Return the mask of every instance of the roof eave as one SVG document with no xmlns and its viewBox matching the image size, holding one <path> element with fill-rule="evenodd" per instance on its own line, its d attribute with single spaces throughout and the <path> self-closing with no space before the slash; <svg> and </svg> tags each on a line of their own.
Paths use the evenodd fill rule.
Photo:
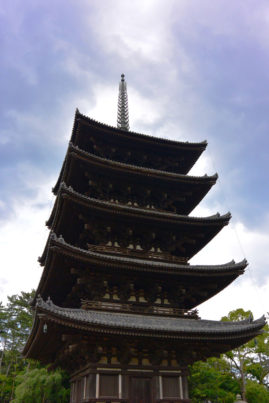
<svg viewBox="0 0 269 403">
<path fill-rule="evenodd" d="M 73 129 L 72 133 L 71 140 L 74 144 L 74 139 L 77 133 L 78 125 L 79 121 L 85 122 L 89 125 L 95 128 L 98 128 L 102 130 L 106 130 L 111 132 L 117 135 L 121 135 L 123 134 L 132 139 L 136 138 L 140 140 L 145 140 L 153 142 L 162 144 L 162 145 L 182 147 L 187 148 L 194 149 L 196 148 L 202 152 L 204 151 L 208 144 L 206 140 L 199 142 L 200 143 L 183 142 L 152 136 L 145 134 L 139 133 L 132 131 L 120 130 L 119 128 L 100 122 L 80 113 L 78 109 L 76 110 Z"/>
</svg>

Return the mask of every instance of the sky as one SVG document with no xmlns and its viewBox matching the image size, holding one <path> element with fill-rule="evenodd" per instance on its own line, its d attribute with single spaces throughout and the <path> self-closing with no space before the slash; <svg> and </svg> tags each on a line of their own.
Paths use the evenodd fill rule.
<svg viewBox="0 0 269 403">
<path fill-rule="evenodd" d="M 202 216 L 232 211 L 232 222 L 207 246 L 191 260 L 193 264 L 218 264 L 246 259 L 250 262 L 245 274 L 219 294 L 199 307 L 202 318 L 219 319 L 230 311 L 241 307 L 254 313 L 255 318 L 269 312 L 269 202 L 268 150 L 269 146 L 269 5 L 268 1 L 239 0 L 235 2 L 204 0 L 79 0 L 15 0 L 0 3 L 0 194 L 0 301 L 6 302 L 7 296 L 36 288 L 42 271 L 36 259 L 42 254 L 49 231 L 45 226 L 54 202 L 51 190 L 57 179 L 71 134 L 75 110 L 107 124 L 116 126 L 118 86 L 121 73 L 125 73 L 128 89 L 130 122 L 131 130 L 169 139 L 194 142 L 208 140 L 208 147 L 190 173 L 194 175 L 219 174 L 219 181 L 191 215 Z"/>
</svg>

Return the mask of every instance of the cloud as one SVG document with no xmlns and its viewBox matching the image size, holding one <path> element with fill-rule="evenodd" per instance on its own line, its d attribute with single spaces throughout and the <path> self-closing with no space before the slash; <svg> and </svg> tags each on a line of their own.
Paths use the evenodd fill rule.
<svg viewBox="0 0 269 403">
<path fill-rule="evenodd" d="M 226 315 L 231 311 L 240 308 L 252 311 L 255 319 L 268 314 L 269 277 L 266 278 L 262 285 L 257 285 L 254 279 L 247 274 L 245 274 L 245 279 L 236 280 L 236 281 L 210 300 L 198 306 L 200 316 L 204 319 L 218 320 L 222 317 Z"/>
<path fill-rule="evenodd" d="M 251 263 L 247 273 L 206 305 L 218 317 L 220 311 L 240 302 L 247 303 L 245 293 L 252 296 L 256 307 L 255 290 L 257 286 L 264 296 L 268 281 L 266 265 L 268 261 L 268 166 L 268 24 L 269 6 L 264 0 L 256 4 L 249 0 L 240 0 L 227 5 L 227 1 L 195 0 L 156 0 L 127 2 L 123 0 L 67 2 L 62 0 L 52 3 L 28 0 L 23 3 L 15 0 L 0 5 L 2 52 L 0 67 L 2 72 L 1 91 L 5 96 L 1 101 L 1 181 L 2 197 L 0 203 L 2 222 L 0 236 L 5 249 L 1 256 L 3 272 L 7 279 L 2 282 L 3 293 L 19 292 L 19 286 L 34 286 L 40 271 L 35 259 L 42 251 L 46 236 L 37 235 L 44 230 L 43 222 L 47 218 L 50 189 L 46 187 L 48 182 L 55 183 L 71 133 L 75 109 L 105 123 L 115 125 L 118 85 L 121 72 L 125 73 L 128 85 L 131 130 L 176 140 L 199 141 L 208 139 L 209 147 L 190 173 L 200 175 L 218 172 L 221 178 L 193 214 L 204 215 L 231 210 L 233 217 L 232 224 L 216 237 L 197 257 L 197 262 L 220 263 L 233 259 L 239 260 L 245 255 Z M 238 244 L 236 232 L 243 246 L 244 253 Z M 14 255 L 14 244 L 19 253 Z M 248 276 L 253 272 L 252 281 Z"/>
<path fill-rule="evenodd" d="M 230 311 L 241 307 L 246 310 L 250 309 L 254 314 L 255 317 L 259 317 L 268 311 L 269 280 L 269 276 L 267 263 L 269 259 L 269 246 L 268 219 L 263 228 L 255 229 L 249 228 L 240 221 L 232 220 L 231 224 L 226 227 L 204 248 L 191 260 L 191 264 L 216 264 L 225 263 L 234 260 L 238 262 L 245 258 L 249 261 L 249 265 L 243 275 L 216 296 L 201 305 L 198 308 L 202 317 L 212 319 L 218 319 L 225 315 Z M 201 206 L 195 210 L 193 214 L 203 216 L 212 214 L 213 210 Z"/>
<path fill-rule="evenodd" d="M 2 301 L 6 302 L 6 296 L 24 291 L 29 291 L 37 286 L 42 270 L 37 262 L 37 258 L 41 255 L 48 235 L 48 231 L 45 226 L 45 222 L 49 215 L 52 204 L 52 197 L 49 201 L 49 195 L 52 184 L 52 181 L 38 186 L 36 197 L 30 200 L 19 198 L 14 202 L 13 210 L 14 212 L 11 218 L 0 226 L 0 234 L 1 256 L 0 297 Z"/>
<path fill-rule="evenodd" d="M 93 12 L 85 15 L 93 30 L 96 40 L 104 52 L 116 55 L 121 59 L 125 59 L 133 65 L 140 61 L 158 63 L 170 58 L 172 49 L 170 45 L 171 41 L 170 31 L 167 27 L 167 21 L 172 9 L 161 1 L 150 1 L 146 3 L 141 0 L 132 3 L 123 1 L 113 1 L 113 7 L 107 7 L 111 2 L 107 1 L 102 4 L 95 2 L 90 6 Z M 153 25 L 155 29 L 150 29 Z"/>
<path fill-rule="evenodd" d="M 245 258 L 249 261 L 250 265 L 249 271 L 253 271 L 255 274 L 257 284 L 262 283 L 269 274 L 266 265 L 263 263 L 268 261 L 269 257 L 269 235 L 267 231 L 257 230 L 247 228 L 242 222 L 233 222 L 233 219 L 228 226 L 224 227 L 222 231 L 202 250 L 191 260 L 192 263 L 215 264 L 224 263 L 233 260 L 233 259 L 239 261 Z M 200 208 L 195 211 L 195 216 L 206 216 L 212 214 L 213 211 L 204 208 Z M 201 214 L 198 212 L 204 212 Z"/>
</svg>

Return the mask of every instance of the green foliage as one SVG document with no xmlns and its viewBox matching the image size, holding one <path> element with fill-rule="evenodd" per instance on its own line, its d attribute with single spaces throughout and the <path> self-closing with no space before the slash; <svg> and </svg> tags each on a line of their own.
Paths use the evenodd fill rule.
<svg viewBox="0 0 269 403">
<path fill-rule="evenodd" d="M 226 316 L 222 317 L 221 321 L 240 321 L 253 318 L 253 315 L 251 311 L 245 311 L 241 308 L 240 308 L 229 312 L 230 313 Z"/>
<path fill-rule="evenodd" d="M 247 402 L 250 403 L 269 403 L 269 393 L 268 389 L 264 386 L 260 384 L 256 383 L 258 382 L 248 380 L 246 384 L 246 394 Z"/>
<path fill-rule="evenodd" d="M 262 334 L 244 345 L 229 352 L 223 355 L 221 359 L 210 358 L 205 362 L 197 362 L 191 367 L 189 384 L 190 388 L 190 394 L 194 402 L 201 402 L 207 400 L 214 402 L 234 402 L 236 394 L 239 393 L 250 403 L 258 403 L 269 402 L 269 332 L 268 325 L 266 325 Z M 229 313 L 226 317 L 221 319 L 224 321 L 252 320 L 252 312 L 241 309 L 237 309 Z"/>
<path fill-rule="evenodd" d="M 254 380 L 254 379 L 260 383 L 266 384 L 268 380 L 269 368 L 269 343 L 268 345 L 269 337 L 268 326 L 266 326 L 262 334 L 245 344 L 225 354 L 225 356 L 230 365 L 230 369 L 233 375 L 239 382 L 243 399 L 246 399 L 246 386 L 247 380 Z M 222 318 L 223 321 L 236 321 L 247 320 L 251 321 L 253 317 L 251 311 L 245 311 L 242 309 L 238 309 L 230 312 L 227 316 Z"/>
<path fill-rule="evenodd" d="M 32 314 L 30 306 L 30 303 L 34 295 L 34 289 L 30 292 L 22 292 L 21 294 L 9 296 L 7 305 L 0 304 L 0 330 L 1 334 L 0 347 L 0 372 L 1 376 L 0 391 L 0 402 L 10 401 L 14 395 L 15 385 L 15 380 L 17 373 L 26 369 L 29 364 L 21 355 L 21 351 L 26 341 L 32 325 Z"/>
<path fill-rule="evenodd" d="M 44 367 L 40 369 L 34 369 L 23 374 L 18 376 L 16 381 L 17 385 L 15 391 L 15 399 L 11 402 L 16 403 L 39 403 L 48 402 L 67 403 L 69 400 L 69 389 L 63 384 L 66 383 L 66 378 L 61 371 L 48 372 Z"/>
<path fill-rule="evenodd" d="M 269 387 L 269 328 L 267 324 L 264 328 L 264 332 L 256 338 L 250 341 L 248 344 L 253 353 L 247 367 L 247 371 L 253 378 L 255 380 L 261 384 L 265 385 L 265 386 Z"/>
<path fill-rule="evenodd" d="M 13 387 L 13 378 L 4 374 L 0 374 L 0 401 L 3 403 L 11 401 L 9 399 L 12 393 Z"/>
<path fill-rule="evenodd" d="M 69 396 L 68 382 L 66 377 L 59 371 L 47 373 L 46 369 L 42 367 L 39 363 L 31 360 L 27 360 L 22 357 L 21 352 L 31 329 L 33 317 L 30 305 L 35 293 L 33 289 L 31 292 L 21 292 L 21 294 L 8 297 L 8 302 L 6 306 L 0 303 L 0 403 L 7 403 L 13 401 L 26 403 L 35 402 L 68 402 Z M 16 396 L 15 400 L 12 399 Z"/>
<path fill-rule="evenodd" d="M 204 362 L 200 361 L 193 364 L 190 370 L 189 386 L 190 390 L 190 394 L 193 402 L 200 402 L 207 399 L 211 400 L 213 402 L 234 403 L 236 394 L 239 392 L 239 386 L 232 376 L 229 371 L 229 367 L 224 359 L 218 359 L 212 358 Z"/>
<path fill-rule="evenodd" d="M 21 351 L 25 343 L 30 331 L 32 324 L 32 313 L 30 305 L 35 293 L 34 289 L 30 292 L 23 292 L 19 295 L 13 295 L 8 297 L 8 302 L 7 306 L 4 310 L 6 315 L 5 322 L 4 336 L 7 349 L 12 350 Z"/>
</svg>

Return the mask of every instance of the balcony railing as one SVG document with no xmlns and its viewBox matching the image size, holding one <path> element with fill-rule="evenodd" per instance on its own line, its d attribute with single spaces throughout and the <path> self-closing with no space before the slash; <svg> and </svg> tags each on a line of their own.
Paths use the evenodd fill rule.
<svg viewBox="0 0 269 403">
<path fill-rule="evenodd" d="M 179 317 L 189 319 L 199 319 L 198 313 L 198 309 L 188 310 L 168 307 L 156 306 L 149 306 L 132 304 L 128 304 L 113 302 L 93 301 L 82 299 L 81 302 L 81 308 L 86 310 L 91 309 L 106 311 L 113 311 L 131 313 L 138 313 L 146 315 L 151 315 L 168 316 Z"/>
</svg>

